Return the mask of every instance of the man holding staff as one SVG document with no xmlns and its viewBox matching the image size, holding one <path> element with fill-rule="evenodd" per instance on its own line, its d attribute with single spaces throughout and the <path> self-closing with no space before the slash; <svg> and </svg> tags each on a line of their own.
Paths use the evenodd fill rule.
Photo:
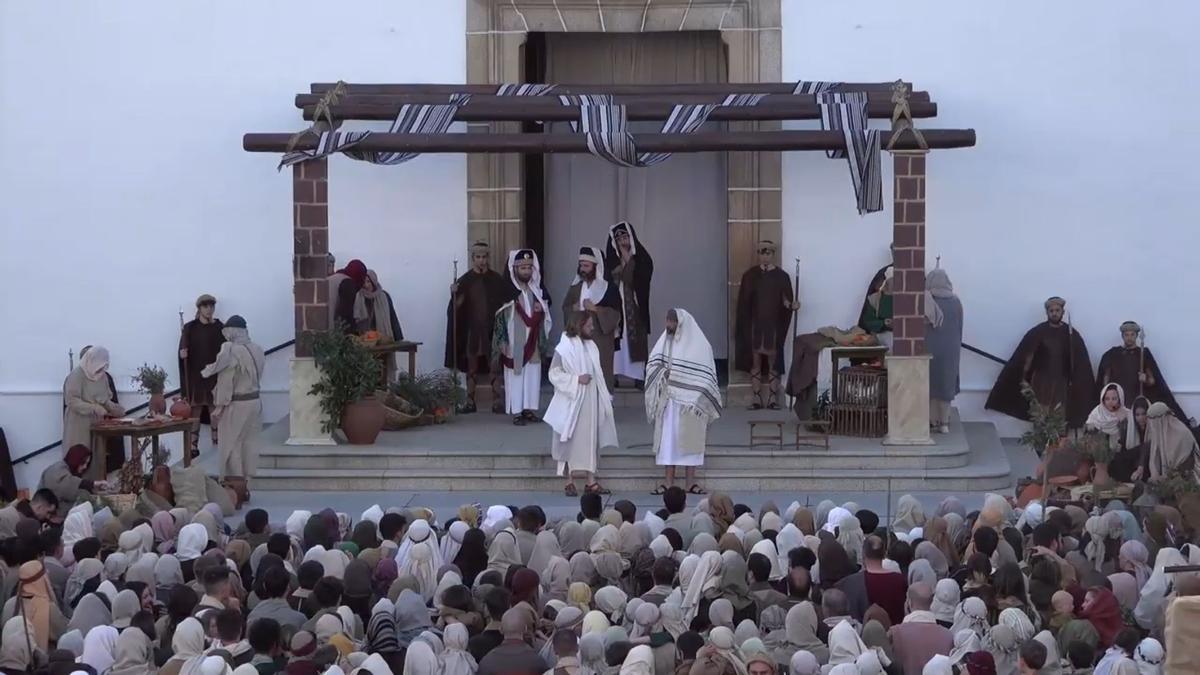
<svg viewBox="0 0 1200 675">
<path fill-rule="evenodd" d="M 1122 345 L 1111 348 L 1102 355 L 1096 377 L 1101 392 L 1108 383 L 1118 383 L 1130 399 L 1142 396 L 1152 402 L 1164 402 L 1180 420 L 1187 422 L 1188 418 L 1176 400 L 1160 370 L 1155 358 L 1145 343 L 1145 334 L 1139 324 L 1133 321 L 1125 321 L 1120 326 Z"/>
</svg>

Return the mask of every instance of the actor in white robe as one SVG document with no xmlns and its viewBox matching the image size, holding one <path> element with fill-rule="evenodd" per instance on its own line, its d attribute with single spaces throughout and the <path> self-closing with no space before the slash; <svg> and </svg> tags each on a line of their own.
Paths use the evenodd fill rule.
<svg viewBox="0 0 1200 675">
<path fill-rule="evenodd" d="M 109 354 L 106 348 L 95 345 L 81 355 L 80 363 L 69 375 L 65 381 L 63 390 L 65 408 L 63 425 L 62 448 L 67 451 L 76 444 L 91 447 L 91 427 L 93 422 L 102 419 L 106 415 L 120 417 L 125 413 L 118 405 L 112 402 L 112 393 L 106 376 L 109 366 Z"/>
<path fill-rule="evenodd" d="M 692 316 L 685 310 L 677 308 L 668 312 L 664 331 L 651 351 L 646 371 L 645 402 L 648 421 L 654 425 L 654 447 L 657 465 L 665 466 L 665 482 L 656 492 L 663 492 L 674 483 L 676 466 L 685 466 L 687 490 L 698 493 L 702 491 L 695 481 L 696 467 L 703 465 L 708 426 L 718 418 L 723 404 L 711 345 Z"/>
<path fill-rule="evenodd" d="M 515 289 L 514 298 L 503 305 L 496 313 L 496 324 L 493 333 L 493 350 L 503 366 L 505 390 L 505 405 L 507 413 L 514 416 L 514 424 L 521 426 L 537 419 L 535 414 L 540 406 L 542 359 L 549 342 L 549 332 L 552 321 L 548 308 L 548 298 L 542 286 L 539 259 L 532 249 L 520 249 L 509 252 L 508 266 L 510 278 Z"/>
<path fill-rule="evenodd" d="M 592 338 L 594 319 L 589 311 L 575 314 L 568 324 L 555 351 L 550 368 L 549 379 L 554 388 L 554 396 L 544 418 L 553 430 L 551 453 L 557 462 L 558 472 L 568 478 L 566 495 L 577 494 L 574 478 L 575 474 L 585 474 L 585 491 L 605 494 L 609 492 L 595 480 L 600 448 L 617 447 L 618 443 L 611 397 L 603 375 L 599 351 Z"/>
<path fill-rule="evenodd" d="M 260 397 L 260 381 L 265 365 L 265 354 L 261 347 L 250 341 L 245 320 L 234 314 L 225 324 L 223 333 L 227 341 L 221 347 L 215 361 L 204 368 L 202 377 L 217 376 L 213 400 L 221 431 L 219 438 L 220 478 L 250 478 L 257 472 L 257 441 L 262 424 L 262 407 Z"/>
</svg>

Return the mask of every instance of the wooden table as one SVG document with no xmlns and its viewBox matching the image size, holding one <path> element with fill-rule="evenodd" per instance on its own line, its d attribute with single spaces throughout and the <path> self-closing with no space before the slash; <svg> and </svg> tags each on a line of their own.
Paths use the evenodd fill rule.
<svg viewBox="0 0 1200 675">
<path fill-rule="evenodd" d="M 161 420 L 143 420 L 127 423 L 118 423 L 114 421 L 104 421 L 93 424 L 91 431 L 92 460 L 88 473 L 92 480 L 103 480 L 105 476 L 105 442 L 108 438 L 119 437 L 129 437 L 131 441 L 130 457 L 128 461 L 140 461 L 139 439 L 151 438 L 153 457 L 157 458 L 159 451 L 159 436 L 179 432 L 183 433 L 183 461 L 185 467 L 190 466 L 193 429 L 198 420 L 194 418 L 166 418 Z"/>
<path fill-rule="evenodd" d="M 831 362 L 832 362 L 831 381 L 830 402 L 839 402 L 838 394 L 837 375 L 839 364 L 842 359 L 852 360 L 856 359 L 869 360 L 880 360 L 888 354 L 888 347 L 884 345 L 873 345 L 871 346 L 837 346 L 830 348 Z"/>
<path fill-rule="evenodd" d="M 416 364 L 416 357 L 418 349 L 423 343 L 404 340 L 373 345 L 367 347 L 368 351 L 380 358 L 383 375 L 382 380 L 386 386 L 388 379 L 387 367 L 388 357 L 393 353 L 408 353 L 408 371 L 410 379 L 415 376 Z"/>
</svg>

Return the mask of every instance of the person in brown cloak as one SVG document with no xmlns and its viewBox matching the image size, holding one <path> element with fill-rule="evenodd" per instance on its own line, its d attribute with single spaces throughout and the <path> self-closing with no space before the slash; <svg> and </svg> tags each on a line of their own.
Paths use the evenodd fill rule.
<svg viewBox="0 0 1200 675">
<path fill-rule="evenodd" d="M 206 365 L 214 361 L 225 339 L 222 332 L 224 326 L 220 320 L 215 318 L 216 299 L 211 295 L 205 294 L 197 297 L 195 318 L 183 325 L 179 343 L 179 368 L 182 397 L 192 405 L 191 415 L 196 421 L 193 428 L 191 453 L 193 457 L 199 456 L 198 433 L 202 424 L 210 424 L 213 446 L 218 445 L 218 430 L 211 417 L 213 405 L 212 394 L 216 379 L 201 377 L 201 371 Z"/>
<path fill-rule="evenodd" d="M 1171 391 L 1150 349 L 1138 344 L 1142 333 L 1141 328 L 1136 322 L 1126 321 L 1120 325 L 1122 345 L 1111 348 L 1102 355 L 1096 377 L 1096 383 L 1101 391 L 1109 383 L 1118 383 L 1130 399 L 1142 395 L 1150 401 L 1165 403 L 1178 419 L 1188 422 L 1189 418 L 1184 412 Z"/>
<path fill-rule="evenodd" d="M 91 446 L 91 423 L 106 417 L 119 417 L 124 415 L 124 409 L 118 404 L 115 383 L 109 373 L 109 353 L 105 347 L 88 345 L 80 350 L 80 361 L 64 381 L 64 415 L 62 447 L 68 449 L 76 445 Z M 115 471 L 123 465 L 125 458 L 123 439 L 116 438 L 106 445 L 106 471 Z"/>
<path fill-rule="evenodd" d="M 592 339 L 599 350 L 605 383 L 610 392 L 615 388 L 613 368 L 614 354 L 623 316 L 621 294 L 617 283 L 611 283 L 605 268 L 605 262 L 598 249 L 590 246 L 583 246 L 579 253 L 577 274 L 563 301 L 564 325 L 571 323 L 575 314 L 587 311 L 594 315 L 594 330 Z"/>
<path fill-rule="evenodd" d="M 770 240 L 759 241 L 758 249 L 759 263 L 745 272 L 742 276 L 736 310 L 735 343 L 735 369 L 750 373 L 753 396 L 751 410 L 766 408 L 777 411 L 780 407 L 778 401 L 779 378 L 784 368 L 783 346 L 786 339 L 792 312 L 799 309 L 799 303 L 794 302 L 792 283 L 788 274 L 774 264 L 777 245 Z M 764 365 L 767 375 L 768 392 L 765 400 L 762 391 Z"/>
<path fill-rule="evenodd" d="M 1021 394 L 1021 384 L 1028 381 L 1041 405 L 1051 406 L 1062 405 L 1070 429 L 1082 426 L 1094 404 L 1095 383 L 1086 346 L 1080 333 L 1064 321 L 1066 301 L 1059 297 L 1051 297 L 1044 303 L 1047 319 L 1027 332 L 998 377 L 987 400 L 986 408 L 1023 420 L 1029 420 L 1028 403 Z"/>
<path fill-rule="evenodd" d="M 650 330 L 649 311 L 650 292 L 654 261 L 629 222 L 623 221 L 611 227 L 605 249 L 604 262 L 618 286 L 623 308 L 622 326 L 614 358 L 614 375 L 627 377 L 639 384 L 644 378 L 649 345 L 648 340 Z"/>
<path fill-rule="evenodd" d="M 480 376 L 487 376 L 492 395 L 492 412 L 498 414 L 505 413 L 503 382 L 498 366 L 490 358 L 496 313 L 514 294 L 512 284 L 489 266 L 489 245 L 483 241 L 475 241 L 470 250 L 472 266 L 451 285 L 451 297 L 447 307 L 445 367 L 463 371 L 466 376 L 467 401 L 460 409 L 460 413 L 472 413 L 477 410 L 476 403 L 477 382 Z"/>
</svg>

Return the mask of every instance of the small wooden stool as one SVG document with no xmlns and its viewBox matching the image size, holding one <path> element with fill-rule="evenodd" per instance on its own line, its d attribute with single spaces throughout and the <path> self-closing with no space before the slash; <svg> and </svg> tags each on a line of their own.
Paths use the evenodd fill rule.
<svg viewBox="0 0 1200 675">
<path fill-rule="evenodd" d="M 757 445 L 759 441 L 774 443 L 781 451 L 783 447 L 783 429 L 785 422 L 781 420 L 767 419 L 761 419 L 748 421 L 750 431 L 749 444 L 751 448 Z M 758 432 L 758 426 L 774 426 L 773 433 L 762 433 Z"/>
<path fill-rule="evenodd" d="M 802 446 L 819 447 L 828 450 L 830 446 L 830 434 L 831 420 L 810 420 L 798 422 L 795 432 L 795 444 L 797 448 Z M 815 427 L 809 430 L 808 427 Z"/>
</svg>

